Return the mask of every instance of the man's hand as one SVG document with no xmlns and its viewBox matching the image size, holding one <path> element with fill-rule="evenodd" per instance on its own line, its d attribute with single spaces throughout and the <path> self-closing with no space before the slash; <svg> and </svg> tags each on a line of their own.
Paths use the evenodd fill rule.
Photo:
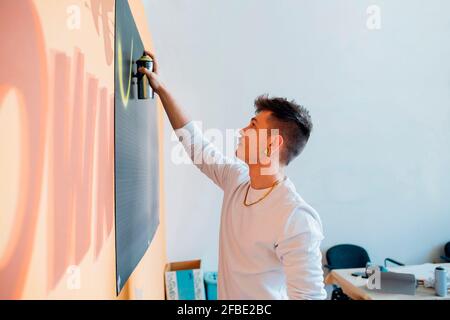
<svg viewBox="0 0 450 320">
<path fill-rule="evenodd" d="M 158 94 L 160 94 L 160 90 L 162 89 L 163 85 L 159 78 L 158 73 L 158 67 L 156 59 L 153 53 L 150 53 L 152 52 L 144 50 L 145 54 L 151 57 L 153 61 L 153 71 L 147 69 L 143 67 L 141 67 L 137 70 L 140 72 L 146 74 L 146 75 L 149 80 L 150 85 L 154 91 Z"/>
</svg>

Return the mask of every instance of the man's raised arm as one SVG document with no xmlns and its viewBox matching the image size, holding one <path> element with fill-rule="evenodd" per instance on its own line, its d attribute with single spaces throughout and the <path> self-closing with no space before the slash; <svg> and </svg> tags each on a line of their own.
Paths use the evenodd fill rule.
<svg viewBox="0 0 450 320">
<path fill-rule="evenodd" d="M 171 94 L 160 80 L 158 74 L 158 65 L 156 60 L 153 54 L 148 51 L 144 52 L 151 57 L 153 61 L 153 71 L 142 67 L 139 70 L 139 72 L 145 73 L 149 80 L 151 86 L 160 98 L 167 115 L 172 126 L 174 130 L 179 129 L 186 125 L 190 120 L 183 109 L 179 105 Z"/>
<path fill-rule="evenodd" d="M 153 60 L 154 66 L 153 71 L 140 67 L 139 72 L 145 73 L 149 80 L 150 84 L 153 89 L 159 96 L 171 124 L 184 148 L 195 165 L 217 185 L 224 190 L 225 185 L 230 179 L 229 174 L 233 172 L 238 173 L 237 170 L 242 169 L 235 161 L 224 156 L 214 145 L 204 138 L 200 129 L 189 118 L 183 109 L 177 102 L 160 80 L 157 72 L 158 66 L 155 57 L 151 52 L 145 51 Z"/>
</svg>

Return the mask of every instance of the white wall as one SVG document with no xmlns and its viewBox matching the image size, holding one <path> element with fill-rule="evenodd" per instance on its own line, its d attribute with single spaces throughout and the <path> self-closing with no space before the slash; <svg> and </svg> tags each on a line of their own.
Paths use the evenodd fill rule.
<svg viewBox="0 0 450 320">
<path fill-rule="evenodd" d="M 337 243 L 356 243 L 365 247 L 375 262 L 381 263 L 384 257 L 391 256 L 407 263 L 420 263 L 437 258 L 445 242 L 450 240 L 450 52 L 450 2 L 417 0 L 375 1 L 354 0 L 350 1 L 188 0 L 146 0 L 146 13 L 154 38 L 162 76 L 169 87 L 194 118 L 203 122 L 205 128 L 236 128 L 244 126 L 253 111 L 253 98 L 264 92 L 296 99 L 310 109 L 315 126 L 310 142 L 302 156 L 291 165 L 288 173 L 303 197 L 317 209 L 323 220 L 326 238 L 323 243 L 324 250 Z M 168 258 L 172 261 L 203 257 L 205 269 L 216 269 L 221 191 L 192 166 L 176 166 L 169 160 L 174 142 L 165 144 L 165 170 Z M 373 3 L 381 7 L 381 30 L 368 30 L 366 8 Z M 170 124 L 166 122 L 165 140 L 170 141 Z"/>
</svg>

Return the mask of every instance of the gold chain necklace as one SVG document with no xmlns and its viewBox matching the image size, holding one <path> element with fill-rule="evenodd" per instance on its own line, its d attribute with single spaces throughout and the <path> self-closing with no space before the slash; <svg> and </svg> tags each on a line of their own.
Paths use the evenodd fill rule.
<svg viewBox="0 0 450 320">
<path fill-rule="evenodd" d="M 244 206 L 248 207 L 250 206 L 258 203 L 267 197 L 278 184 L 286 179 L 286 176 L 285 178 L 275 181 L 273 185 L 271 187 L 261 198 L 256 201 L 251 203 L 247 203 L 247 199 L 249 191 L 251 185 L 249 184 L 248 188 L 247 189 L 243 204 L 244 204 Z"/>
</svg>

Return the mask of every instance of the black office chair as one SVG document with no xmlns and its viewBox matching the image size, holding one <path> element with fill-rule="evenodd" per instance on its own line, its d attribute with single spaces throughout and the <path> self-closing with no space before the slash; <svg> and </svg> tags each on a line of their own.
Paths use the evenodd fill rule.
<svg viewBox="0 0 450 320">
<path fill-rule="evenodd" d="M 449 242 L 445 245 L 444 249 L 445 255 L 442 255 L 441 258 L 443 260 L 450 263 L 450 242 Z"/>
<path fill-rule="evenodd" d="M 360 246 L 349 244 L 341 244 L 332 247 L 328 249 L 326 253 L 326 257 L 328 264 L 325 265 L 325 267 L 331 270 L 335 269 L 356 268 L 361 268 L 365 267 L 370 260 L 369 256 L 366 250 Z"/>
<path fill-rule="evenodd" d="M 328 264 L 324 265 L 324 267 L 330 270 L 336 269 L 357 268 L 364 268 L 368 265 L 366 264 L 371 261 L 369 256 L 366 250 L 359 246 L 351 244 L 341 244 L 332 247 L 328 249 L 326 253 L 326 257 Z M 334 286 L 331 298 L 333 300 L 349 300 L 350 298 L 343 292 L 341 288 Z M 386 258 L 384 262 L 385 268 L 388 261 L 397 265 L 403 266 L 404 264 L 390 258 Z"/>
</svg>

